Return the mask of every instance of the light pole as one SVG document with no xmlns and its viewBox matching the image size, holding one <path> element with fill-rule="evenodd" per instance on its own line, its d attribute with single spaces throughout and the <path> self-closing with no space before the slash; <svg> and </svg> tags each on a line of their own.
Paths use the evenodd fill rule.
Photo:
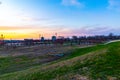
<svg viewBox="0 0 120 80">
<path fill-rule="evenodd" d="M 0 39 L 2 46 L 4 43 L 4 38 L 5 38 L 3 34 L 1 34 Z"/>
</svg>

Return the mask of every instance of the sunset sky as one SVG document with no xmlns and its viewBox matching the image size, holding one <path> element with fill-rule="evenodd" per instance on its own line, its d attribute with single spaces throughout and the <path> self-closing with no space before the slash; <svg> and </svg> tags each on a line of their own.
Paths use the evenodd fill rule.
<svg viewBox="0 0 120 80">
<path fill-rule="evenodd" d="M 36 39 L 39 38 L 39 33 L 47 38 L 49 38 L 56 33 L 58 33 L 59 36 L 63 36 L 68 37 L 74 35 L 78 36 L 83 35 L 100 35 L 104 34 L 106 35 L 110 33 L 113 33 L 119 35 L 120 33 L 120 0 L 0 0 L 0 34 L 4 34 L 6 40 L 7 39 L 17 39 L 32 38 Z"/>
</svg>

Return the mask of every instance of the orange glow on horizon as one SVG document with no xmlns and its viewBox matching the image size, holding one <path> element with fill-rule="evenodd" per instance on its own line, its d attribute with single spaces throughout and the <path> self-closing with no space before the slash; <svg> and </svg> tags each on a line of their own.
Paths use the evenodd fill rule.
<svg viewBox="0 0 120 80">
<path fill-rule="evenodd" d="M 5 26 L 1 27 L 0 25 L 0 35 L 3 34 L 5 38 L 5 39 L 9 40 L 12 39 L 16 39 L 14 40 L 20 39 L 20 40 L 28 38 L 29 39 L 39 39 L 40 35 L 46 37 L 46 38 L 50 38 L 51 34 L 50 36 L 50 32 L 44 33 L 46 32 L 42 32 L 47 30 L 40 28 L 36 27 L 38 28 L 30 27 L 5 27 L 7 26 L 3 27 Z"/>
<path fill-rule="evenodd" d="M 3 33 L 5 34 L 1 33 L 0 34 L 0 35 L 3 34 L 5 40 L 11 40 L 9 39 L 17 40 L 30 39 L 39 39 L 40 38 L 40 34 L 36 34 L 38 33 L 34 34 L 30 33 L 26 34 L 22 33 L 24 34 L 19 34 L 15 33 L 11 34 L 7 34 Z M 47 39 L 51 38 L 51 35 L 47 34 L 46 35 L 42 35 Z"/>
<path fill-rule="evenodd" d="M 33 39 L 37 38 L 35 39 L 40 38 L 36 35 L 26 34 L 21 34 L 13 33 L 9 34 L 3 33 L 5 34 L 1 33 L 0 34 L 3 34 L 5 39 L 7 40 L 14 39 L 16 40 L 19 39 L 21 40 L 27 38 L 35 38 Z"/>
<path fill-rule="evenodd" d="M 11 27 L 5 26 L 1 27 L 0 25 L 0 36 L 2 33 L 5 37 L 5 40 L 10 40 L 11 39 L 16 40 L 31 39 L 38 39 L 42 36 L 46 38 L 44 39 L 51 39 L 51 36 L 55 35 L 56 32 L 58 32 L 58 35 L 56 36 L 60 36 L 69 37 L 75 35 L 73 36 L 81 35 L 79 33 L 77 34 L 72 33 L 70 29 L 62 29 L 56 28 L 46 27 L 48 28 L 44 27 L 33 27 L 35 26 L 31 27 L 24 27 L 26 26 L 22 27 Z"/>
</svg>

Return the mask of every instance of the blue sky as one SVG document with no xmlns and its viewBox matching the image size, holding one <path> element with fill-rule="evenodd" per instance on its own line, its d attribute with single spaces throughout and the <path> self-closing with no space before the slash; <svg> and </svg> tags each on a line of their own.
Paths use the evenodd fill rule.
<svg viewBox="0 0 120 80">
<path fill-rule="evenodd" d="M 24 30 L 26 33 L 27 35 L 27 31 L 29 33 L 51 34 L 52 35 L 56 32 L 57 32 L 61 35 L 65 36 L 78 35 L 87 35 L 106 34 L 112 32 L 116 34 L 120 34 L 119 29 L 120 31 L 120 22 L 119 24 L 120 18 L 120 0 L 0 0 L 1 4 L 0 5 L 0 25 L 1 29 L 6 27 L 7 28 L 9 29 L 5 30 L 5 29 L 0 31 L 1 34 L 4 31 L 9 32 L 13 32 L 9 30 L 16 27 L 16 32 L 22 33 L 20 27 L 22 28 L 26 28 Z M 33 28 L 34 26 L 34 30 Z"/>
</svg>

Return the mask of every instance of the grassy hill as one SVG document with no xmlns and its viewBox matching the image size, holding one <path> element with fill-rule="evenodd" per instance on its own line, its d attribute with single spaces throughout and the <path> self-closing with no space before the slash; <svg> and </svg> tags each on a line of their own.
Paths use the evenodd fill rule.
<svg viewBox="0 0 120 80">
<path fill-rule="evenodd" d="M 5 69 L 9 68 L 9 64 L 12 64 L 11 59 L 15 59 L 12 57 L 0 58 L 0 80 L 120 80 L 120 42 L 115 42 L 105 45 L 99 45 L 91 47 L 81 48 L 77 48 L 68 55 L 60 59 L 53 62 L 48 63 L 44 64 L 40 64 L 27 68 L 25 67 L 25 70 L 23 66 L 31 65 L 30 64 L 29 61 L 29 59 L 25 60 L 27 59 L 23 56 L 22 55 L 22 60 L 24 64 L 25 65 L 22 65 L 22 63 L 21 62 L 22 68 L 18 68 L 15 71 L 16 67 L 13 67 L 7 70 Z M 18 67 L 21 67 L 19 63 Z M 15 66 L 17 66 L 16 64 Z"/>
</svg>

